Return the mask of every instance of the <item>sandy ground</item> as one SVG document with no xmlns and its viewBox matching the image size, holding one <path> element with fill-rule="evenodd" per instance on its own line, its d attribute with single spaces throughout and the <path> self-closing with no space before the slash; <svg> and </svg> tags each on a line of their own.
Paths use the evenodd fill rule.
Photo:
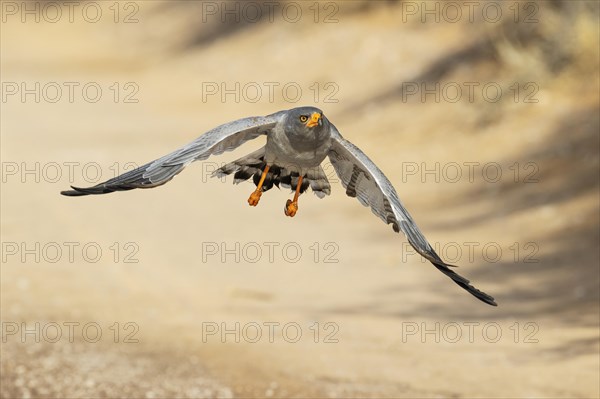
<svg viewBox="0 0 600 399">
<path fill-rule="evenodd" d="M 28 397 L 480 397 L 599 398 L 598 108 L 597 69 L 565 71 L 555 79 L 530 66 L 537 61 L 521 54 L 502 68 L 487 59 L 453 68 L 447 82 L 499 82 L 511 97 L 496 103 L 484 101 L 403 101 L 400 96 L 377 100 L 400 82 L 413 82 L 443 56 L 460 51 L 474 36 L 464 24 L 401 24 L 400 5 L 339 13 L 335 24 L 277 21 L 253 26 L 195 46 L 183 46 L 197 16 L 184 7 L 162 8 L 161 3 L 138 3 L 137 24 L 114 23 L 108 3 L 101 3 L 106 17 L 94 25 L 83 20 L 33 23 L 10 18 L 1 26 L 3 96 L 16 85 L 40 83 L 40 100 L 18 93 L 2 99 L 1 132 L 2 156 L 1 397 Z M 358 203 L 347 198 L 332 173 L 333 194 L 321 201 L 310 193 L 301 198 L 298 217 L 287 219 L 281 210 L 289 194 L 275 189 L 265 194 L 257 208 L 250 209 L 245 201 L 253 187 L 207 178 L 215 167 L 262 145 L 252 142 L 234 152 L 193 165 L 165 187 L 91 198 L 66 198 L 57 194 L 71 184 L 85 186 L 167 153 L 220 123 L 248 115 L 261 115 L 302 104 L 319 105 L 345 136 L 363 149 L 386 173 L 431 242 L 477 286 L 497 297 L 498 309 L 479 303 L 414 254 L 403 240 Z M 236 84 L 294 83 L 303 89 L 299 102 L 292 103 L 277 89 L 271 102 L 265 91 L 257 102 L 216 95 L 202 98 L 206 84 Z M 509 87 L 513 82 L 536 82 L 536 103 L 514 102 Z M 79 88 L 90 82 L 102 88 L 99 102 L 87 101 Z M 64 89 L 62 98 L 54 104 L 52 91 L 54 82 Z M 70 102 L 64 82 L 79 83 Z M 597 37 L 586 42 L 597 53 Z M 311 84 L 321 89 L 316 99 Z"/>
</svg>

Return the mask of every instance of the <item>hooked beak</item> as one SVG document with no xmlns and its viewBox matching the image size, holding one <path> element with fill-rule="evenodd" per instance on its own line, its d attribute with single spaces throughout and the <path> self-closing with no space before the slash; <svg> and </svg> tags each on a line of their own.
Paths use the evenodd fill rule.
<svg viewBox="0 0 600 399">
<path fill-rule="evenodd" d="M 306 124 L 307 127 L 311 128 L 319 124 L 322 116 L 320 113 L 316 112 L 314 112 L 309 119 Z"/>
</svg>

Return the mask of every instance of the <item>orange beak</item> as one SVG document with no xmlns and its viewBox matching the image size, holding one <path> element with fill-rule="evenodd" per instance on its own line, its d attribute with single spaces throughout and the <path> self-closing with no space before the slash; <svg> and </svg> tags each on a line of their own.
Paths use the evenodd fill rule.
<svg viewBox="0 0 600 399">
<path fill-rule="evenodd" d="M 316 112 L 312 114 L 310 119 L 307 121 L 306 126 L 310 128 L 314 127 L 314 126 L 318 125 L 320 119 L 322 115 L 319 113 Z"/>
</svg>

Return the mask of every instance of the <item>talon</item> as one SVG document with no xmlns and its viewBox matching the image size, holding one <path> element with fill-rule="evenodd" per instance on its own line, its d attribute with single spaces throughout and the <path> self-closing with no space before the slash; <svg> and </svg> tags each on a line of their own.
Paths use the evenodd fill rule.
<svg viewBox="0 0 600 399">
<path fill-rule="evenodd" d="M 284 209 L 285 215 L 290 217 L 294 217 L 298 210 L 298 199 L 300 194 L 303 178 L 303 176 L 299 176 L 298 181 L 296 187 L 296 191 L 293 200 L 287 200 L 286 205 Z"/>
<path fill-rule="evenodd" d="M 284 209 L 285 215 L 290 217 L 294 217 L 298 210 L 298 203 L 288 199 L 286 203 L 286 205 Z"/>
<path fill-rule="evenodd" d="M 266 165 L 256 189 L 250 196 L 248 200 L 248 204 L 251 206 L 257 206 L 258 203 L 262 194 L 262 187 L 268 172 L 270 168 L 269 165 Z"/>
<path fill-rule="evenodd" d="M 262 193 L 261 191 L 254 191 L 250 196 L 248 200 L 248 204 L 251 206 L 257 206 L 261 197 Z"/>
</svg>

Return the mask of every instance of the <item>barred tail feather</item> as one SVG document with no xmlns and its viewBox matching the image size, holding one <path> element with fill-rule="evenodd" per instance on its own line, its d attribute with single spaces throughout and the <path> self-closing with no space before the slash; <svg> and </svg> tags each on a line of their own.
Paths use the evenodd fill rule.
<svg viewBox="0 0 600 399">
<path fill-rule="evenodd" d="M 234 184 L 251 179 L 257 187 L 267 162 L 264 161 L 265 147 L 225 165 L 214 172 L 212 177 L 223 177 L 234 173 Z M 262 187 L 263 191 L 268 191 L 274 186 L 288 188 L 295 190 L 297 186 L 299 178 L 298 173 L 290 172 L 284 168 L 277 165 L 271 165 Z M 310 187 L 317 196 L 321 198 L 331 193 L 331 188 L 326 175 L 321 166 L 309 170 L 306 174 L 299 192 L 303 193 Z"/>
</svg>

